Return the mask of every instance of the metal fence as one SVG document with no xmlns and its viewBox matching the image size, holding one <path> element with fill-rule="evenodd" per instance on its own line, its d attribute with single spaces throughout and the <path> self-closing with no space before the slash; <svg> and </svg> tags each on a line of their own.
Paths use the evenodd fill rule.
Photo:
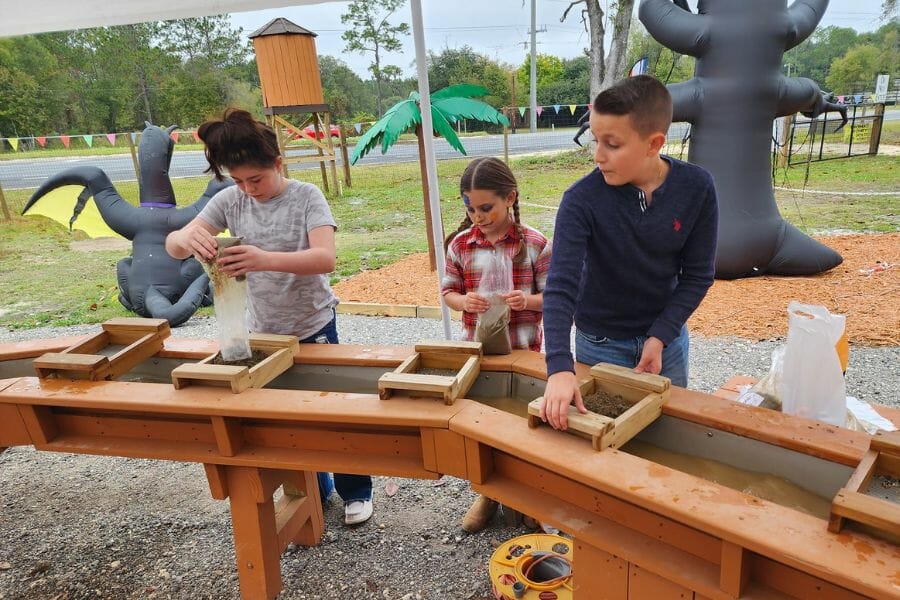
<svg viewBox="0 0 900 600">
<path fill-rule="evenodd" d="M 874 155 L 878 153 L 884 117 L 885 104 L 869 104 L 847 105 L 847 123 L 843 124 L 841 116 L 835 113 L 826 113 L 815 119 L 808 119 L 797 115 L 785 118 L 783 128 L 773 151 L 773 164 L 783 167 L 820 161 L 867 155 Z"/>
</svg>

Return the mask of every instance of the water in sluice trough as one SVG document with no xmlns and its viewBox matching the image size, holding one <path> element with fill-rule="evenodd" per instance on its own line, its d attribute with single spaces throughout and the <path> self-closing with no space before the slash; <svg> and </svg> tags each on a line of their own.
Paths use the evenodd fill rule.
<svg viewBox="0 0 900 600">
<path fill-rule="evenodd" d="M 830 500 L 810 492 L 783 478 L 767 473 L 745 470 L 717 461 L 674 451 L 637 440 L 632 440 L 619 450 L 671 468 L 777 504 L 798 510 L 819 518 L 827 519 L 830 511 Z M 505 397 L 493 397 L 489 398 L 475 398 L 476 401 L 519 416 L 527 417 L 527 402 L 515 398 Z"/>
</svg>

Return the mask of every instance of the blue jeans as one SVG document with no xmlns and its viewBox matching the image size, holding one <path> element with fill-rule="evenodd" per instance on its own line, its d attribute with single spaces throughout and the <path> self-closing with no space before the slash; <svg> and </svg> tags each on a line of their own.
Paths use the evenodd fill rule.
<svg viewBox="0 0 900 600">
<path fill-rule="evenodd" d="M 317 475 L 320 494 L 323 504 L 329 497 L 336 490 L 344 502 L 349 502 L 357 500 L 370 500 L 372 496 L 372 476 L 362 475 L 334 474 L 333 479 L 331 474 L 326 472 L 319 472 Z M 332 309 L 333 315 L 332 320 L 317 332 L 304 339 L 300 340 L 300 343 L 314 343 L 335 344 L 339 343 L 336 325 L 336 315 Z"/>
<path fill-rule="evenodd" d="M 576 361 L 593 366 L 601 361 L 630 368 L 634 367 L 639 363 L 647 335 L 618 340 L 595 336 L 576 329 Z M 663 348 L 661 375 L 669 378 L 672 384 L 686 388 L 688 379 L 689 336 L 687 327 L 683 326 L 679 336 Z"/>
</svg>

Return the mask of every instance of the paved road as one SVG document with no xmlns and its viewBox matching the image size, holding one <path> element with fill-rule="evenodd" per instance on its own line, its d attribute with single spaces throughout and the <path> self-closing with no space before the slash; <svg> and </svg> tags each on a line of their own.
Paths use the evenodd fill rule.
<svg viewBox="0 0 900 600">
<path fill-rule="evenodd" d="M 127 181 L 136 179 L 130 154 L 59 158 L 0 161 L 0 182 L 6 190 L 36 188 L 48 177 L 55 173 L 77 166 L 90 165 L 99 167 L 114 181 Z M 545 131 L 533 134 L 522 132 L 509 136 L 509 151 L 512 155 L 571 149 L 575 147 L 572 139 L 575 129 L 562 129 L 557 131 Z M 207 164 L 203 153 L 199 151 L 180 151 L 175 149 L 169 173 L 173 178 L 202 176 Z M 379 149 L 375 149 L 357 163 L 361 165 L 404 162 L 411 162 L 418 159 L 418 149 L 415 143 L 402 143 L 391 147 L 386 155 L 382 155 Z M 501 155 L 503 151 L 503 135 L 489 135 L 485 136 L 460 138 L 469 156 Z M 435 151 L 437 159 L 461 158 L 459 154 L 441 137 L 435 140 Z M 669 136 L 670 141 L 676 142 L 682 139 L 689 126 L 685 123 L 674 123 L 670 129 Z M 885 120 L 900 120 L 900 110 L 890 110 L 885 113 Z M 318 168 L 318 163 L 308 163 L 292 166 L 303 169 Z M 585 143 L 591 137 L 587 133 L 581 140 Z M 350 146 L 347 151 L 352 154 L 354 146 Z"/>
<path fill-rule="evenodd" d="M 36 188 L 48 177 L 58 172 L 78 166 L 95 166 L 100 168 L 114 181 L 127 181 L 136 179 L 130 154 L 76 157 L 0 161 L 0 182 L 6 190 Z M 533 134 L 520 132 L 509 136 L 509 154 L 518 154 L 571 149 L 575 147 L 572 140 L 574 128 Z M 203 153 L 199 151 L 180 151 L 176 148 L 170 168 L 170 176 L 174 178 L 202 176 L 207 164 Z M 382 155 L 379 149 L 375 149 L 356 164 L 362 165 L 416 161 L 418 157 L 418 145 L 405 143 L 392 146 L 386 155 Z M 498 135 L 461 138 L 469 156 L 499 155 L 503 154 L 503 135 Z M 438 159 L 460 158 L 460 154 L 443 139 L 439 138 L 435 140 L 435 152 Z M 685 123 L 674 124 L 670 132 L 670 138 L 680 140 L 687 128 Z M 293 168 L 318 168 L 318 163 L 294 164 Z M 350 146 L 347 151 L 352 155 L 354 146 Z M 581 141 L 586 142 L 590 137 L 586 134 Z"/>
</svg>

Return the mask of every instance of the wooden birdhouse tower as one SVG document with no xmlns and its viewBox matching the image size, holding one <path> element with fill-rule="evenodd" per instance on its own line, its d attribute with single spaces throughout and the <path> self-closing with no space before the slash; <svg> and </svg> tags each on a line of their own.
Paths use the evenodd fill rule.
<svg viewBox="0 0 900 600">
<path fill-rule="evenodd" d="M 316 34 L 284 18 L 276 18 L 249 35 L 253 43 L 261 85 L 264 110 L 268 123 L 276 132 L 283 160 L 284 176 L 288 175 L 288 164 L 320 161 L 324 191 L 329 189 L 325 165 L 329 162 L 334 188 L 338 191 L 335 161 L 335 144 L 328 106 L 324 100 L 315 42 Z M 279 115 L 308 115 L 300 125 L 293 124 Z M 286 149 L 309 149 L 311 143 L 317 154 L 300 154 L 293 152 L 288 156 Z M 349 187 L 348 161 L 344 156 L 345 181 Z M 342 131 L 339 136 L 342 153 L 347 154 Z"/>
</svg>

